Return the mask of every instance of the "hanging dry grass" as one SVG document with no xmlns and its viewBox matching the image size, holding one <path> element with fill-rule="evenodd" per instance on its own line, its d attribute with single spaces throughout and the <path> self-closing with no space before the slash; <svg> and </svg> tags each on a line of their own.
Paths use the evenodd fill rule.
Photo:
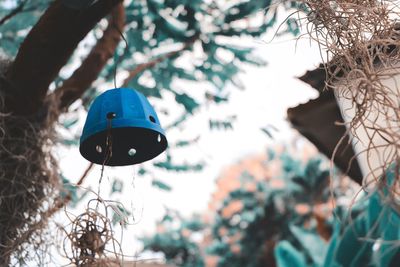
<svg viewBox="0 0 400 267">
<path fill-rule="evenodd" d="M 379 178 L 391 164 L 400 167 L 400 86 L 399 81 L 400 69 L 400 23 L 398 19 L 400 15 L 400 8 L 397 1 L 355 0 L 300 0 L 306 11 L 306 16 L 300 20 L 307 21 L 306 25 L 309 37 L 319 44 L 321 53 L 326 53 L 324 64 L 327 74 L 326 88 L 334 91 L 337 97 L 342 102 L 343 114 L 349 121 L 346 125 L 349 133 L 352 137 L 359 155 L 367 162 L 369 174 L 364 179 L 365 186 L 378 183 L 378 188 L 386 187 L 387 181 Z M 390 185 L 391 199 L 398 199 L 399 178 Z M 377 159 L 372 157 L 378 155 Z"/>
<path fill-rule="evenodd" d="M 4 113 L 4 105 L 3 96 L 0 95 L 0 202 L 0 266 L 6 266 L 16 264 L 23 264 L 30 261 L 34 258 L 40 261 L 46 252 L 48 242 L 43 241 L 47 237 L 43 232 L 50 216 L 54 213 L 54 201 L 59 191 L 59 180 L 56 162 L 51 153 L 54 137 L 53 127 L 50 122 L 55 114 L 51 107 L 39 117 L 21 117 Z M 3 91 L 8 85 L 1 79 L 0 86 Z M 3 67 L 0 71 L 0 76 L 8 65 L 3 63 Z"/>
<path fill-rule="evenodd" d="M 121 266 L 122 262 L 117 260 L 121 256 L 123 256 L 119 241 L 115 238 L 115 234 L 112 228 L 112 223 L 108 216 L 108 209 L 113 209 L 114 205 L 108 201 L 98 198 L 89 201 L 86 210 L 78 216 L 72 217 L 67 211 L 66 214 L 70 221 L 70 226 L 61 226 L 60 228 L 65 235 L 63 243 L 63 254 L 75 266 Z"/>
<path fill-rule="evenodd" d="M 0 94 L 0 239 L 0 266 L 18 265 L 24 265 L 35 262 L 37 266 L 44 266 L 49 259 L 49 249 L 54 241 L 54 237 L 46 233 L 49 220 L 58 211 L 67 204 L 70 199 L 68 195 L 64 198 L 60 197 L 59 173 L 57 163 L 52 153 L 52 149 L 56 140 L 55 123 L 59 114 L 57 109 L 58 105 L 57 99 L 49 99 L 45 106 L 44 110 L 37 115 L 30 117 L 12 115 L 4 112 L 4 97 Z M 122 263 L 118 260 L 114 260 L 123 256 L 119 243 L 115 238 L 108 212 L 109 208 L 121 216 L 122 221 L 124 216 L 119 209 L 120 203 L 101 199 L 98 193 L 91 192 L 97 196 L 88 202 L 86 210 L 80 215 L 74 218 L 66 213 L 71 225 L 60 227 L 66 235 L 64 241 L 64 255 L 74 266 L 118 266 Z M 104 162 L 110 157 L 112 143 L 107 140 L 108 147 Z M 0 65 L 0 75 L 7 69 L 8 61 Z M 4 79 L 0 79 L 0 89 L 9 87 Z M 104 168 L 104 163 L 99 181 L 99 188 L 102 179 Z M 90 207 L 95 203 L 95 208 Z M 113 258 L 108 258 L 109 254 Z"/>
</svg>

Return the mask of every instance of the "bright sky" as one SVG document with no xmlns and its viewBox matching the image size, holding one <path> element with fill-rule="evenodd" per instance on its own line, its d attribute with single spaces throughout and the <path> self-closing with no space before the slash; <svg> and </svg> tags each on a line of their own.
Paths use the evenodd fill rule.
<svg viewBox="0 0 400 267">
<path fill-rule="evenodd" d="M 194 137 L 201 133 L 201 138 L 198 144 L 187 149 L 173 153 L 175 162 L 186 159 L 195 161 L 199 159 L 205 160 L 207 167 L 202 173 L 185 173 L 157 172 L 156 177 L 172 186 L 173 190 L 169 192 L 163 192 L 151 186 L 151 177 L 143 178 L 136 175 L 138 167 L 107 168 L 102 185 L 103 198 L 108 198 L 110 185 L 113 177 L 118 177 L 126 183 L 123 196 L 119 195 L 110 196 L 115 200 L 122 201 L 128 208 L 132 205 L 137 223 L 129 227 L 124 233 L 125 248 L 130 248 L 124 253 L 133 254 L 141 247 L 134 243 L 134 239 L 146 233 L 151 233 L 155 227 L 155 221 L 161 218 L 164 213 L 164 206 L 180 211 L 183 215 L 188 215 L 194 212 L 201 212 L 206 209 L 209 198 L 214 189 L 214 182 L 221 170 L 248 155 L 263 152 L 267 146 L 277 142 L 289 141 L 292 133 L 286 119 L 286 111 L 288 107 L 294 106 L 316 96 L 316 92 L 295 77 L 302 76 L 306 70 L 315 68 L 320 63 L 320 56 L 316 44 L 311 45 L 309 40 L 304 39 L 297 42 L 292 36 L 288 36 L 277 38 L 270 43 L 272 32 L 257 42 L 251 42 L 257 48 L 257 54 L 268 62 L 268 66 L 260 68 L 249 66 L 244 66 L 245 72 L 240 76 L 246 89 L 242 91 L 235 89 L 231 90 L 231 96 L 228 104 L 203 108 L 194 117 L 189 119 L 183 131 L 173 133 Z M 71 149 L 58 151 L 60 162 L 64 175 L 75 183 L 89 163 L 79 155 L 78 146 Z M 233 131 L 208 131 L 208 118 L 221 118 L 234 114 L 238 116 Z M 100 174 L 100 165 L 96 167 L 87 178 L 84 186 L 90 186 L 97 189 L 98 181 Z M 278 130 L 273 141 L 259 129 L 268 124 L 274 125 Z M 177 136 L 166 136 L 173 140 Z M 79 210 L 72 213 L 79 214 Z"/>
</svg>

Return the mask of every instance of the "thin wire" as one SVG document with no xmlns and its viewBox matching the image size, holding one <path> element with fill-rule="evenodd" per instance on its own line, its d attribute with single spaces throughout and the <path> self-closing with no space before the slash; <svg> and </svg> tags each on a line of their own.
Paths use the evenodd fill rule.
<svg viewBox="0 0 400 267">
<path fill-rule="evenodd" d="M 116 89 L 117 87 L 116 80 L 118 64 L 120 60 L 120 56 L 118 55 L 117 48 L 114 55 L 114 63 L 115 61 L 114 70 L 114 88 Z M 127 51 L 129 49 L 129 45 L 128 42 L 123 33 L 118 27 L 115 27 L 115 28 L 118 32 L 123 40 L 125 44 L 125 48 L 123 54 L 124 55 Z"/>
<path fill-rule="evenodd" d="M 100 189 L 101 183 L 103 178 L 105 165 L 107 162 L 112 156 L 112 135 L 111 137 L 112 118 L 107 118 L 108 120 L 107 132 L 106 143 L 106 151 L 103 163 L 102 164 L 101 173 L 99 181 L 98 195 L 100 195 Z M 113 79 L 114 85 L 114 89 L 117 89 L 116 77 L 117 73 L 118 64 L 120 60 L 117 49 L 116 48 L 114 55 L 114 63 L 115 61 L 114 69 L 114 75 Z M 120 29 L 119 28 L 115 26 L 115 28 L 125 43 L 125 47 L 123 55 L 124 55 L 129 48 L 129 45 L 127 40 Z"/>
<path fill-rule="evenodd" d="M 105 152 L 104 159 L 102 163 L 101 173 L 99 181 L 98 194 L 98 196 L 100 196 L 100 192 L 101 184 L 103 178 L 105 165 L 109 161 L 112 156 L 112 136 L 111 132 L 112 124 L 112 119 L 114 118 L 107 118 L 108 121 L 107 126 L 106 146 Z"/>
</svg>

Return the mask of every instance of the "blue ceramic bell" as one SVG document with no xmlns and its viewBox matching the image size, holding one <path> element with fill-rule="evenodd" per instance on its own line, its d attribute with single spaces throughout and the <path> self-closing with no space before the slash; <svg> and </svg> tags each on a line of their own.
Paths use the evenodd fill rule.
<svg viewBox="0 0 400 267">
<path fill-rule="evenodd" d="M 151 159 L 157 156 L 165 150 L 168 144 L 164 131 L 161 126 L 156 113 L 151 105 L 145 97 L 140 93 L 132 89 L 126 88 L 117 88 L 105 92 L 96 98 L 90 108 L 87 117 L 80 140 L 80 152 L 85 159 L 97 164 L 104 164 L 110 166 L 122 166 L 140 163 Z"/>
</svg>

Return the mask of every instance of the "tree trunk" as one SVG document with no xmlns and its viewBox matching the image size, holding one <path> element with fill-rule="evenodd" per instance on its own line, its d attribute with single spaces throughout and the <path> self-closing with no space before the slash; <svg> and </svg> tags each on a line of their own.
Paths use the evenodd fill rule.
<svg viewBox="0 0 400 267">
<path fill-rule="evenodd" d="M 61 0 L 53 2 L 27 36 L 21 46 L 15 59 L 7 70 L 0 83 L 0 150 L 0 266 L 6 266 L 10 264 L 11 255 L 24 260 L 28 254 L 33 253 L 40 255 L 43 245 L 41 233 L 49 217 L 53 214 L 55 201 L 59 193 L 58 188 L 59 176 L 56 162 L 51 154 L 54 127 L 53 123 L 59 114 L 58 108 L 54 109 L 44 105 L 49 86 L 56 77 L 61 69 L 67 62 L 79 43 L 93 27 L 117 5 L 113 13 L 119 16 L 117 28 L 123 24 L 123 13 L 122 0 L 99 0 L 89 8 L 82 10 L 74 10 L 63 5 Z M 114 30 L 112 40 L 112 47 L 106 51 L 109 58 L 119 39 Z M 91 77 L 92 81 L 98 76 L 94 73 Z M 104 62 L 107 57 L 100 56 Z M 92 82 L 86 81 L 86 85 Z"/>
</svg>

